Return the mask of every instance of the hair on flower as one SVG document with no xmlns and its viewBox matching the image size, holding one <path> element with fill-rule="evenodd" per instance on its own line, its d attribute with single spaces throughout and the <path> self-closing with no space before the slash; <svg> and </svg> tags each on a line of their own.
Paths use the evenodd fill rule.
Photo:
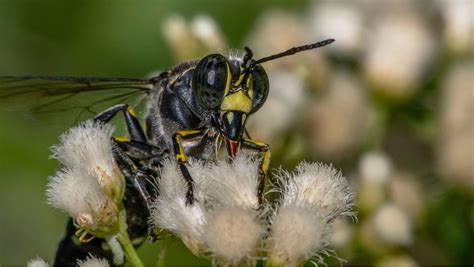
<svg viewBox="0 0 474 267">
<path fill-rule="evenodd" d="M 78 260 L 77 263 L 78 267 L 108 267 L 110 266 L 107 260 L 106 259 L 94 257 L 93 255 L 89 254 L 89 255 L 86 259 L 82 260 Z"/>
<path fill-rule="evenodd" d="M 41 258 L 39 256 L 28 261 L 27 266 L 28 267 L 49 267 L 49 264 Z"/>
<path fill-rule="evenodd" d="M 205 172 L 204 166 L 197 161 L 191 161 L 193 166 L 189 169 L 190 173 L 195 180 L 194 187 L 194 196 L 197 198 L 193 205 L 187 205 L 185 197 L 186 196 L 187 184 L 179 172 L 177 163 L 171 160 L 166 160 L 163 164 L 160 177 L 158 181 L 158 186 L 160 189 L 160 194 L 154 202 L 151 210 L 150 223 L 152 225 L 169 231 L 181 238 L 186 245 L 194 254 L 198 255 L 202 253 L 202 249 L 203 243 L 202 238 L 203 226 L 206 222 L 205 209 L 203 206 L 204 202 L 201 197 L 199 177 Z"/>
<path fill-rule="evenodd" d="M 209 251 L 216 262 L 226 265 L 237 265 L 251 262 L 256 257 L 259 250 L 260 241 L 265 232 L 264 226 L 258 219 L 254 210 L 239 206 L 223 206 L 211 211 L 204 229 L 204 239 Z"/>
<path fill-rule="evenodd" d="M 61 136 L 59 144 L 52 147 L 52 157 L 59 160 L 63 165 L 73 169 L 79 169 L 97 177 L 100 185 L 105 193 L 114 199 L 119 198 L 122 191 L 122 187 L 124 183 L 122 175 L 113 157 L 111 137 L 113 132 L 113 127 L 108 124 L 101 123 L 88 120 L 69 130 Z"/>
<path fill-rule="evenodd" d="M 278 266 L 298 266 L 302 263 L 312 258 L 316 258 L 320 255 L 329 253 L 327 247 L 329 243 L 331 230 L 325 216 L 314 206 L 308 204 L 304 205 L 294 203 L 281 206 L 277 208 L 274 215 L 271 219 L 271 226 L 269 235 L 267 241 L 268 260 Z"/>
<path fill-rule="evenodd" d="M 76 169 L 72 169 L 64 168 L 56 173 L 56 175 L 49 178 L 48 187 L 46 191 L 47 198 L 47 202 L 54 207 L 68 213 L 79 225 L 82 228 L 94 231 L 98 230 L 102 231 L 106 231 L 116 223 L 118 210 L 116 205 L 103 193 L 96 178 L 87 173 L 82 172 Z"/>
<path fill-rule="evenodd" d="M 331 166 L 320 163 L 312 163 L 302 162 L 296 168 L 295 173 L 290 173 L 280 170 L 277 176 L 278 181 L 282 195 L 281 205 L 295 204 L 298 205 L 314 205 L 318 207 L 323 215 L 330 221 L 339 216 L 347 216 L 355 218 L 355 214 L 353 210 L 355 198 L 355 194 L 352 190 L 340 171 Z"/>
</svg>

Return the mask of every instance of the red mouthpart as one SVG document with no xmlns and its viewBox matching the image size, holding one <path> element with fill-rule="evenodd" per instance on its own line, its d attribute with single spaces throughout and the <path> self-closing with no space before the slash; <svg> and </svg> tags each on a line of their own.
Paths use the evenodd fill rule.
<svg viewBox="0 0 474 267">
<path fill-rule="evenodd" d="M 229 156 L 230 156 L 233 160 L 235 156 L 238 149 L 238 141 L 227 140 L 227 148 Z"/>
</svg>

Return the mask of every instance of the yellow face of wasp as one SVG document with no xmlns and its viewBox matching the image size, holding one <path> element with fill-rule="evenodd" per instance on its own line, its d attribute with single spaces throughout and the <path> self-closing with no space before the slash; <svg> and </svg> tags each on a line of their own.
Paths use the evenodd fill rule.
<svg viewBox="0 0 474 267">
<path fill-rule="evenodd" d="M 229 111 L 240 112 L 247 114 L 249 114 L 252 108 L 252 97 L 253 93 L 252 82 L 252 74 L 241 74 L 237 81 L 226 88 L 223 100 L 220 106 L 220 110 L 223 112 Z"/>
<path fill-rule="evenodd" d="M 252 82 L 252 75 L 247 73 L 239 75 L 239 79 L 226 88 L 223 99 L 220 106 L 221 115 L 226 137 L 230 140 L 240 140 L 244 130 L 247 116 L 252 110 L 252 97 L 253 93 Z"/>
</svg>

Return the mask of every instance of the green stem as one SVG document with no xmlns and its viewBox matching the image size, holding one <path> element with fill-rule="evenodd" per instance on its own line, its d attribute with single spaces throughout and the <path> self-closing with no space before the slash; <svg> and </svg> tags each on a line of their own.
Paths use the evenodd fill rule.
<svg viewBox="0 0 474 267">
<path fill-rule="evenodd" d="M 117 234 L 117 238 L 122 247 L 124 251 L 128 261 L 132 266 L 139 267 L 144 267 L 144 265 L 136 252 L 135 248 L 131 242 L 127 232 L 126 215 L 126 214 L 125 210 L 121 210 L 119 216 L 119 233 Z"/>
</svg>

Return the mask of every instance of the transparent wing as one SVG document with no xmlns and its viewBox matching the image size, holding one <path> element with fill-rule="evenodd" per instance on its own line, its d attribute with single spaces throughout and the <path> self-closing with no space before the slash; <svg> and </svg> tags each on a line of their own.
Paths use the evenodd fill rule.
<svg viewBox="0 0 474 267">
<path fill-rule="evenodd" d="M 120 78 L 90 77 L 68 77 L 40 76 L 0 76 L 0 106 L 4 109 L 9 109 L 27 111 L 34 116 L 43 120 L 48 120 L 57 116 L 74 116 L 76 121 L 90 117 L 115 104 L 122 103 L 126 103 L 134 106 L 142 104 L 146 98 L 152 87 L 152 82 L 148 79 Z"/>
</svg>

